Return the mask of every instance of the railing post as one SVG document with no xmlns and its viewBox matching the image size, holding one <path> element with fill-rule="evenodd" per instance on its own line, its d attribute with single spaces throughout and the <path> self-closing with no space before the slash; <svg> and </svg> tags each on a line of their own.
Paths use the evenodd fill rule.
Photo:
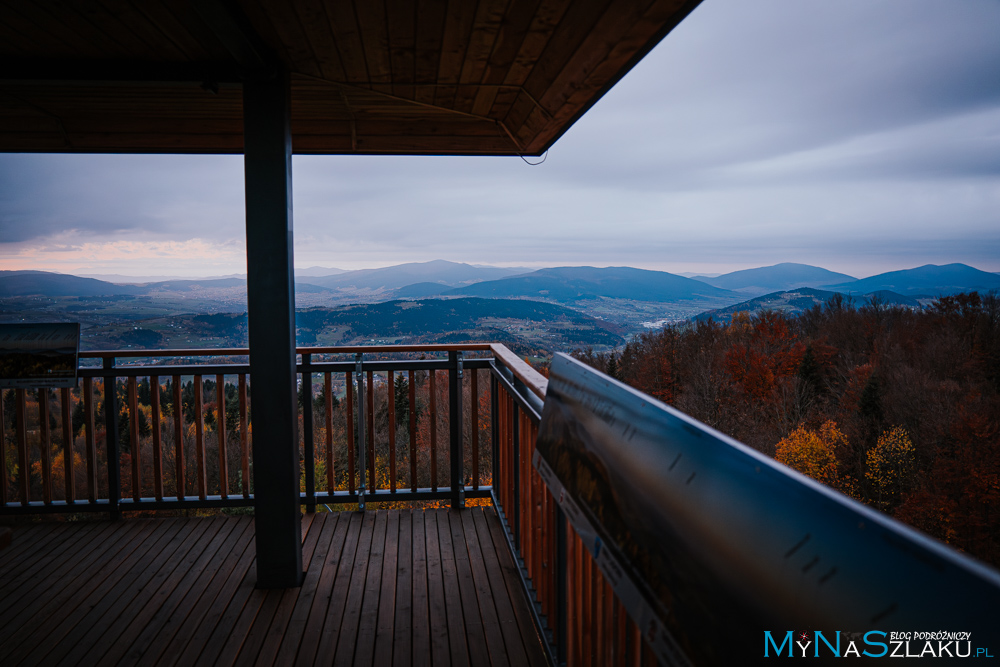
<svg viewBox="0 0 1000 667">
<path fill-rule="evenodd" d="M 104 376 L 105 421 L 109 495 L 109 512 L 111 520 L 117 520 L 121 519 L 120 502 L 120 461 L 118 435 L 118 419 L 116 377 L 114 373 L 115 357 L 103 357 Z"/>
<path fill-rule="evenodd" d="M 567 527 L 565 515 L 557 503 L 555 507 L 556 519 L 555 523 L 556 539 L 555 590 L 557 610 L 555 637 L 557 653 L 557 660 L 560 665 L 566 665 L 568 661 L 567 648 L 568 602 L 569 589 L 567 579 Z"/>
<path fill-rule="evenodd" d="M 520 409 L 516 401 L 512 401 L 512 452 L 513 458 L 512 462 L 513 484 L 512 494 L 513 502 L 513 512 L 507 516 L 513 516 L 513 533 L 515 544 L 518 550 L 521 550 L 520 527 L 520 436 L 519 430 Z"/>
<path fill-rule="evenodd" d="M 491 438 L 491 485 L 493 489 L 495 497 L 499 498 L 498 491 L 500 486 L 499 479 L 499 474 L 500 470 L 499 463 L 499 398 L 498 394 L 499 388 L 499 383 L 491 371 L 490 376 Z"/>
<path fill-rule="evenodd" d="M 306 513 L 314 513 L 316 508 L 315 491 L 315 466 L 313 432 L 313 408 L 311 353 L 303 353 L 301 378 L 302 386 L 302 405 L 304 448 Z"/>
<path fill-rule="evenodd" d="M 364 401 L 365 397 L 365 388 L 363 372 L 362 353 L 357 353 L 355 357 L 355 373 L 357 384 L 357 426 L 355 431 L 356 439 L 355 445 L 357 449 L 359 459 L 359 477 L 358 498 L 359 510 L 363 511 L 365 507 L 366 473 L 366 450 Z"/>
<path fill-rule="evenodd" d="M 463 360 L 462 351 L 449 351 L 449 401 L 450 435 L 451 481 L 451 508 L 456 509 L 464 507 L 464 475 L 463 471 L 464 461 L 462 406 L 463 372 Z"/>
</svg>

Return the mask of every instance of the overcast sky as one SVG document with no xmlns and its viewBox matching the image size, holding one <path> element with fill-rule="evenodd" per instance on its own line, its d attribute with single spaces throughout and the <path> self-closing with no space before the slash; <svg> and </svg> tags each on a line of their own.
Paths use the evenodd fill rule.
<svg viewBox="0 0 1000 667">
<path fill-rule="evenodd" d="M 553 146 L 543 166 L 531 167 L 516 158 L 302 156 L 293 161 L 296 265 L 353 269 L 435 259 L 513 266 L 626 265 L 672 271 L 723 272 L 793 260 L 860 276 L 930 263 L 964 262 L 988 271 L 1000 271 L 1000 6 L 996 0 L 707 0 Z M 0 268 L 137 275 L 213 275 L 245 272 L 242 169 L 240 156 L 156 156 L 0 155 Z"/>
</svg>

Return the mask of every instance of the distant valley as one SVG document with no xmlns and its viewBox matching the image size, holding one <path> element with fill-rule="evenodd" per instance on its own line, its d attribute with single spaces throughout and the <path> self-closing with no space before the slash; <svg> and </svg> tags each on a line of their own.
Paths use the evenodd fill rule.
<svg viewBox="0 0 1000 667">
<path fill-rule="evenodd" d="M 885 303 L 919 308 L 940 295 L 968 291 L 1000 290 L 1000 276 L 961 264 L 931 265 L 859 279 L 813 266 L 789 263 L 732 272 L 718 276 L 690 278 L 665 272 L 623 267 L 558 267 L 538 270 L 476 266 L 440 260 L 358 271 L 314 267 L 295 271 L 299 337 L 301 344 L 499 340 L 524 349 L 548 351 L 590 346 L 597 348 L 615 347 L 639 331 L 694 319 L 728 320 L 734 312 L 772 309 L 795 313 L 842 293 L 848 304 L 859 305 L 874 297 Z M 159 280 L 138 284 L 38 271 L 0 271 L 0 321 L 81 321 L 85 348 L 245 345 L 246 282 L 244 276 Z"/>
</svg>

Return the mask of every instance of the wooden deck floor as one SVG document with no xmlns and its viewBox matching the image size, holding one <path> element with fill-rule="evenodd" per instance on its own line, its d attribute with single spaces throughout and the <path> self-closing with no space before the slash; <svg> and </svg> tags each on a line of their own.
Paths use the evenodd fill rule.
<svg viewBox="0 0 1000 667">
<path fill-rule="evenodd" d="M 120 522 L 46 523 L 15 528 L 12 545 L 0 551 L 0 665 L 293 665 L 542 665 L 547 663 L 494 509 L 474 508 L 463 510 L 400 510 L 306 515 L 303 520 L 303 557 L 308 566 L 303 587 L 284 591 L 255 590 L 253 520 L 246 518 L 124 520 Z"/>
</svg>

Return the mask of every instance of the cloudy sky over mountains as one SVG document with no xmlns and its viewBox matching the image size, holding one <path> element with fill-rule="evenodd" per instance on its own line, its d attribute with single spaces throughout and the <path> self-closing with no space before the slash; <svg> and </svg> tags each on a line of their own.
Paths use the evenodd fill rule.
<svg viewBox="0 0 1000 667">
<path fill-rule="evenodd" d="M 674 271 L 720 272 L 787 261 L 805 262 L 860 276 L 928 263 L 962 262 L 1000 272 L 1000 4 L 994 0 L 839 0 L 707 0 L 554 146 L 543 165 L 532 168 L 516 158 L 296 157 L 294 163 L 296 264 L 360 268 L 434 259 L 523 266 L 625 265 Z M 85 273 L 204 275 L 244 272 L 242 165 L 240 156 L 120 156 L 0 155 L 0 269 L 30 268 Z"/>
</svg>

